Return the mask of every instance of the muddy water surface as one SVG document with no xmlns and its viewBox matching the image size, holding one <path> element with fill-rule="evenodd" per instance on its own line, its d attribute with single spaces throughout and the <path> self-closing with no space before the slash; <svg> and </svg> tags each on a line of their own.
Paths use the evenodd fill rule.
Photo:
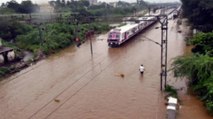
<svg viewBox="0 0 213 119">
<path fill-rule="evenodd" d="M 152 42 L 144 40 L 143 36 L 146 36 L 160 43 L 160 29 L 156 29 L 154 28 L 160 24 L 156 24 L 141 35 L 139 35 L 130 41 L 117 48 L 108 48 L 106 40 L 108 34 L 103 34 L 94 38 L 93 41 L 93 56 L 91 55 L 89 41 L 79 47 L 71 47 L 38 63 L 8 79 L 0 84 L 0 118 L 3 119 L 84 119 L 165 119 L 165 112 L 164 97 L 160 89 L 160 47 Z M 182 34 L 177 34 L 174 21 L 170 21 L 169 26 L 169 39 L 168 60 L 170 64 L 173 57 L 184 54 L 184 47 L 185 47 Z M 143 76 L 141 76 L 138 70 L 140 64 L 144 64 L 145 68 L 145 72 Z M 185 114 L 189 115 L 183 111 L 181 116 Z"/>
</svg>

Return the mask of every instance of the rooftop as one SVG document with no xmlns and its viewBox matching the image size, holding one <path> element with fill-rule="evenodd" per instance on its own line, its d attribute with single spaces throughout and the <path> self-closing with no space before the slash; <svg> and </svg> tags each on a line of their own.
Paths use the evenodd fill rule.
<svg viewBox="0 0 213 119">
<path fill-rule="evenodd" d="M 12 48 L 0 46 L 0 54 L 5 53 L 3 52 L 8 52 L 14 50 Z"/>
</svg>

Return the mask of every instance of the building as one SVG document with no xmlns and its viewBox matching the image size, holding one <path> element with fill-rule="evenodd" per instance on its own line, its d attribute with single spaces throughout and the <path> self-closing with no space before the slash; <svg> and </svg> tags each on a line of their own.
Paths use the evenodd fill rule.
<svg viewBox="0 0 213 119">
<path fill-rule="evenodd" d="M 5 63 L 12 61 L 15 59 L 15 53 L 13 49 L 11 48 L 2 46 L 2 40 L 0 37 L 0 66 Z"/>
</svg>

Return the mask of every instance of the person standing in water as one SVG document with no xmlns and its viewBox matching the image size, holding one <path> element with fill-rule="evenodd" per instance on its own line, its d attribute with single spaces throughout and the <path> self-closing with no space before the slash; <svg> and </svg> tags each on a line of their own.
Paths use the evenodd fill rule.
<svg viewBox="0 0 213 119">
<path fill-rule="evenodd" d="M 145 69 L 142 63 L 139 68 L 140 73 L 143 74 Z"/>
</svg>

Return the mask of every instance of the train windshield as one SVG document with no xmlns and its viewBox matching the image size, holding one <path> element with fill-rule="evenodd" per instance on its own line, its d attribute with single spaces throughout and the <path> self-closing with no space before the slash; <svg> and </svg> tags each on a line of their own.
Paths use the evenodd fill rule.
<svg viewBox="0 0 213 119">
<path fill-rule="evenodd" d="M 120 37 L 120 33 L 117 33 L 113 32 L 109 34 L 109 39 L 119 39 Z"/>
</svg>

